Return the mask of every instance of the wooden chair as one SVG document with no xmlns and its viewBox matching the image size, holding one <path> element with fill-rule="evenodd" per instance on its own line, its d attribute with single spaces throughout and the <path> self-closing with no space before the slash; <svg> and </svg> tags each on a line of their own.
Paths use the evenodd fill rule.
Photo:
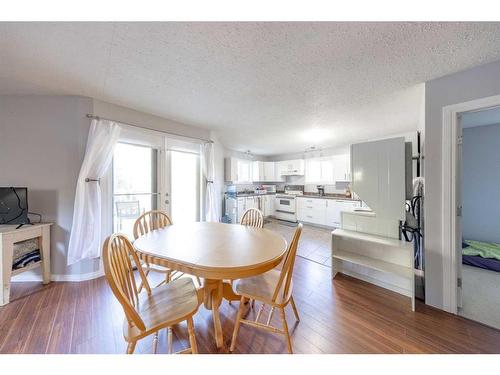
<svg viewBox="0 0 500 375">
<path fill-rule="evenodd" d="M 159 287 L 151 289 L 140 263 L 138 256 L 128 238 L 121 234 L 114 234 L 105 241 L 103 248 L 103 256 L 105 275 L 107 281 L 113 293 L 122 306 L 126 317 L 123 328 L 124 338 L 128 342 L 127 353 L 132 355 L 138 340 L 154 333 L 153 346 L 153 352 L 156 353 L 159 329 L 169 328 L 169 352 L 172 351 L 170 327 L 183 321 L 187 321 L 189 339 L 191 347 L 178 353 L 197 353 L 197 347 L 192 316 L 197 312 L 199 304 L 196 288 L 192 280 L 188 278 L 184 278 L 170 282 Z M 137 266 L 137 271 L 147 293 L 139 293 L 134 272 L 134 265 Z"/>
<path fill-rule="evenodd" d="M 291 339 L 289 333 L 285 315 L 285 307 L 290 303 L 292 307 L 296 320 L 299 321 L 299 315 L 292 294 L 292 277 L 298 244 L 302 229 L 302 224 L 298 224 L 284 260 L 283 265 L 281 270 L 274 269 L 263 274 L 256 276 L 239 280 L 235 284 L 235 289 L 237 294 L 242 295 L 233 333 L 230 351 L 234 351 L 237 337 L 241 323 L 255 327 L 264 329 L 271 332 L 285 335 L 287 342 L 288 352 L 293 354 Z M 254 321 L 242 319 L 245 301 L 249 299 L 261 301 L 262 305 Z M 280 310 L 282 325 L 282 329 L 275 328 L 270 324 L 275 307 Z M 266 304 L 270 304 L 271 308 L 266 324 L 259 322 L 263 309 Z"/>
<path fill-rule="evenodd" d="M 261 211 L 255 208 L 250 208 L 245 211 L 241 218 L 240 223 L 242 225 L 258 228 L 263 228 L 264 220 L 263 215 Z"/>
<path fill-rule="evenodd" d="M 253 227 L 258 228 L 263 228 L 264 222 L 264 220 L 263 215 L 261 211 L 255 208 L 250 208 L 245 211 L 241 218 L 240 223 L 241 225 Z M 231 285 L 233 285 L 234 281 L 235 280 L 230 280 Z M 253 308 L 254 306 L 254 301 L 251 301 L 252 305 Z M 228 304 L 232 304 L 230 300 Z"/>
<path fill-rule="evenodd" d="M 167 226 L 172 225 L 172 221 L 168 215 L 162 211 L 154 210 L 145 213 L 136 219 L 133 230 L 134 239 L 136 239 L 140 236 L 144 235 L 153 230 L 163 228 Z M 156 286 L 159 286 L 163 284 L 179 278 L 184 274 L 178 271 L 172 270 L 168 268 L 144 262 L 143 269 L 147 277 L 151 271 L 165 274 L 165 279 Z M 197 277 L 200 287 L 201 285 L 201 280 Z M 142 289 L 142 282 L 139 288 L 139 293 Z"/>
</svg>

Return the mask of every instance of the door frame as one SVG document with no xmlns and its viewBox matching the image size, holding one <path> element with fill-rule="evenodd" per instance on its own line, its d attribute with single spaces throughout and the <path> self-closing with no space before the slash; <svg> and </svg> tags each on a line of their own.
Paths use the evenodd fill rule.
<svg viewBox="0 0 500 375">
<path fill-rule="evenodd" d="M 457 257 L 457 246 L 462 245 L 457 239 L 457 214 L 461 203 L 457 188 L 457 175 L 462 167 L 459 161 L 459 141 L 460 127 L 459 116 L 465 112 L 474 112 L 500 106 L 500 95 L 488 97 L 442 107 L 442 213 L 442 252 L 443 260 L 442 264 L 443 286 L 443 310 L 457 315 L 459 298 L 458 287 L 459 263 Z"/>
</svg>

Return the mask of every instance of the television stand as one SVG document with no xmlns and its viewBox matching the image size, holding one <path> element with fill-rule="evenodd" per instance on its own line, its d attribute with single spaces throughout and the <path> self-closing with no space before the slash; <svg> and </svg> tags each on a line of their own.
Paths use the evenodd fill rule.
<svg viewBox="0 0 500 375">
<path fill-rule="evenodd" d="M 16 230 L 24 226 L 25 225 L 35 225 L 29 221 L 26 223 L 19 224 L 15 229 L 16 229 Z"/>
<path fill-rule="evenodd" d="M 0 280 L 1 284 L 0 291 L 0 307 L 9 303 L 10 291 L 11 277 L 16 275 L 41 266 L 42 270 L 43 283 L 46 284 L 50 282 L 50 227 L 53 223 L 38 223 L 15 230 L 15 225 L 0 225 Z M 12 270 L 14 243 L 20 242 L 26 240 L 32 239 L 37 238 L 41 257 L 40 261 L 19 269 Z"/>
</svg>

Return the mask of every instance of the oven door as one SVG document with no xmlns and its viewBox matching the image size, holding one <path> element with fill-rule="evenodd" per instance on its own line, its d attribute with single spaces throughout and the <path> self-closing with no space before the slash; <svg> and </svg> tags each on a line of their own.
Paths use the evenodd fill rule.
<svg viewBox="0 0 500 375">
<path fill-rule="evenodd" d="M 276 199 L 276 207 L 275 205 L 276 211 L 278 211 L 288 213 L 293 213 L 293 215 L 296 211 L 295 202 L 295 198 L 293 197 L 288 197 L 278 196 L 274 199 Z"/>
</svg>

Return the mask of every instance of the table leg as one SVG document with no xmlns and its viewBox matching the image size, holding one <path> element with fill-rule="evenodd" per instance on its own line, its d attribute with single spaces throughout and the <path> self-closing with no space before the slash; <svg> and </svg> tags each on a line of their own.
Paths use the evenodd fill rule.
<svg viewBox="0 0 500 375">
<path fill-rule="evenodd" d="M 39 240 L 41 249 L 42 271 L 43 280 L 43 284 L 47 284 L 50 283 L 50 230 L 50 226 L 47 226 L 42 229 L 42 236 L 40 240 Z"/>
<path fill-rule="evenodd" d="M 204 307 L 209 310 L 212 310 L 214 325 L 214 332 L 217 348 L 221 348 L 224 346 L 222 329 L 219 311 L 219 307 L 223 299 L 234 301 L 235 300 L 240 300 L 241 296 L 237 295 L 233 290 L 231 284 L 222 280 L 207 279 L 203 279 L 203 284 L 202 288 L 198 289 L 198 297 L 200 302 L 203 301 Z"/>
<path fill-rule="evenodd" d="M 0 293 L 0 307 L 9 303 L 10 295 L 10 289 L 12 268 L 13 248 L 13 244 L 9 241 L 4 241 L 2 245 L 2 252 L 0 255 L 2 259 L 0 266 L 0 280 L 2 283 Z"/>
<path fill-rule="evenodd" d="M 219 307 L 222 301 L 223 293 L 223 284 L 222 280 L 205 279 L 203 287 L 204 293 L 204 305 L 206 309 L 212 310 L 213 315 L 214 327 L 214 332 L 217 348 L 223 348 L 223 340 L 222 329 L 219 312 Z"/>
</svg>

